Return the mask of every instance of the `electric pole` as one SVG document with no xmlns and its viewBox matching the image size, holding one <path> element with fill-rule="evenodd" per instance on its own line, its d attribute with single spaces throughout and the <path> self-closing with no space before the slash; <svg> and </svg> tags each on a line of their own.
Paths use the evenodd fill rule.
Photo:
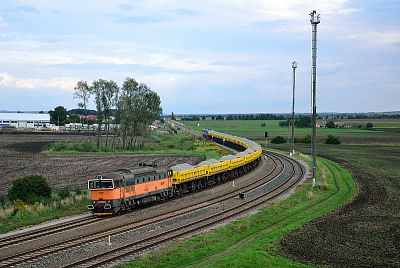
<svg viewBox="0 0 400 268">
<path fill-rule="evenodd" d="M 294 155 L 295 152 L 294 147 L 294 116 L 295 98 L 295 69 L 297 68 L 297 64 L 296 61 L 294 61 L 292 62 L 293 76 L 292 78 L 293 82 L 293 86 L 292 103 L 292 110 L 291 127 L 291 146 L 292 150 L 291 154 Z"/>
<path fill-rule="evenodd" d="M 313 126 L 312 135 L 312 158 L 313 162 L 312 171 L 312 184 L 315 188 L 316 180 L 316 69 L 317 47 L 317 26 L 320 22 L 320 14 L 317 14 L 314 9 L 310 14 L 311 18 L 310 20 L 312 27 L 312 128 Z"/>
</svg>

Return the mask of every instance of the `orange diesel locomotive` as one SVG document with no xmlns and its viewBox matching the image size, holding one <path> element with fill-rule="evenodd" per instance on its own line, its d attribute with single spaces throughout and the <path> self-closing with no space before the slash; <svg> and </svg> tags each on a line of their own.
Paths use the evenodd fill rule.
<svg viewBox="0 0 400 268">
<path fill-rule="evenodd" d="M 150 203 L 170 197 L 172 194 L 172 170 L 163 168 L 145 167 L 130 169 L 119 169 L 107 174 L 99 175 L 94 179 L 88 181 L 89 195 L 91 202 L 87 207 L 96 215 L 108 215 L 120 213 L 122 211 L 144 204 Z"/>
</svg>

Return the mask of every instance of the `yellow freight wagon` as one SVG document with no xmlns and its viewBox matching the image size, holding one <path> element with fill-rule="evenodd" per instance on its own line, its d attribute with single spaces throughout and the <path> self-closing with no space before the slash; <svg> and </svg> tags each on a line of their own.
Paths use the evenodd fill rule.
<svg viewBox="0 0 400 268">
<path fill-rule="evenodd" d="M 192 166 L 188 164 L 180 164 L 182 165 L 177 165 L 171 168 L 173 171 L 173 179 L 172 183 L 173 185 L 177 184 L 181 184 L 190 181 L 198 179 L 206 176 L 206 168 L 201 166 Z"/>
</svg>

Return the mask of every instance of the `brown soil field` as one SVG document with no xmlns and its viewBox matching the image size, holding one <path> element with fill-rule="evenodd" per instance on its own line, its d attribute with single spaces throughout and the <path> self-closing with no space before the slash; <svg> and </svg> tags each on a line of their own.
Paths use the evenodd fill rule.
<svg viewBox="0 0 400 268">
<path fill-rule="evenodd" d="M 280 243 L 280 247 L 283 253 L 289 257 L 294 258 L 302 262 L 339 267 L 400 267 L 400 181 L 398 176 L 400 167 L 400 155 L 397 147 L 380 147 L 376 146 L 360 147 L 335 147 L 324 146 L 325 150 L 319 155 L 339 163 L 350 171 L 358 186 L 358 193 L 352 201 L 336 211 L 309 223 L 303 228 L 287 235 Z"/>
<path fill-rule="evenodd" d="M 94 139 L 95 137 L 91 136 L 75 135 L 54 135 L 50 134 L 30 135 L 20 134 L 16 135 L 10 134 L 4 134 L 0 136 L 0 194 L 5 195 L 15 179 L 21 177 L 31 175 L 41 175 L 46 178 L 54 190 L 59 190 L 60 188 L 68 186 L 71 190 L 76 188 L 85 189 L 87 180 L 99 174 L 123 167 L 133 167 L 141 163 L 154 163 L 162 167 L 169 167 L 176 164 L 183 163 L 195 164 L 205 159 L 205 157 L 193 156 L 161 155 L 138 155 L 106 154 L 52 155 L 46 155 L 39 153 L 46 144 L 56 141 L 66 141 Z"/>
</svg>

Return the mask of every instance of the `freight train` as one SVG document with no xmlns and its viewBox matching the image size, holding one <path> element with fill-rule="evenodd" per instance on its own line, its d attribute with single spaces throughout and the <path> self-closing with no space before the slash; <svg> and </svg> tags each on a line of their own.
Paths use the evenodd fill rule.
<svg viewBox="0 0 400 268">
<path fill-rule="evenodd" d="M 256 167 L 260 162 L 262 153 L 262 149 L 260 145 L 248 139 L 222 133 L 206 129 L 203 132 L 203 136 L 215 142 L 240 151 L 238 154 L 224 156 L 218 160 L 213 159 L 202 162 L 195 166 L 186 163 L 173 166 L 170 168 L 159 168 L 152 166 L 147 166 L 129 169 L 118 169 L 112 172 L 96 176 L 96 178 L 88 181 L 89 199 L 88 209 L 95 215 L 110 215 L 115 214 L 132 209 L 139 206 L 167 199 L 176 196 L 210 187 L 246 173 Z"/>
</svg>

